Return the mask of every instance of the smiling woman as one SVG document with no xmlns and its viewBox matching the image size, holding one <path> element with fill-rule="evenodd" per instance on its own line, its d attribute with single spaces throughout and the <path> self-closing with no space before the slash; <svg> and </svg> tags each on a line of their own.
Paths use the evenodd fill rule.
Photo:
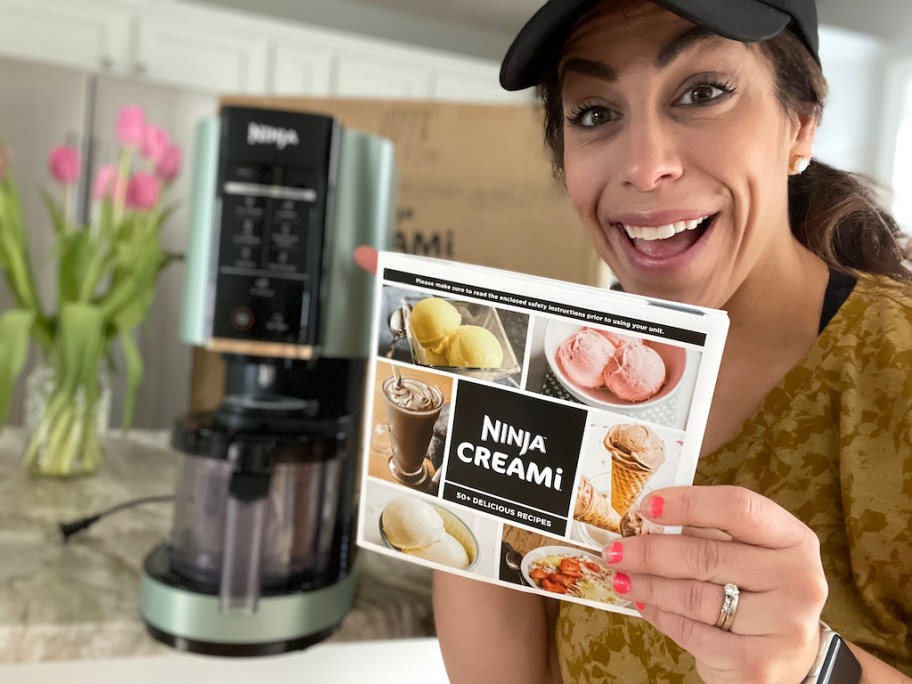
<svg viewBox="0 0 912 684">
<path fill-rule="evenodd" d="M 435 577 L 435 614 L 442 647 L 452 681 L 607 682 L 824 682 L 811 669 L 817 655 L 842 647 L 841 681 L 861 681 L 853 661 L 861 662 L 866 681 L 907 682 L 912 666 L 912 500 L 899 474 L 912 470 L 912 403 L 907 380 L 912 349 L 912 299 L 896 224 L 855 177 L 811 159 L 827 87 L 819 63 L 815 0 L 549 0 L 520 32 L 502 63 L 501 82 L 509 90 L 538 85 L 546 111 L 545 133 L 557 172 L 596 251 L 628 292 L 727 310 L 731 325 L 696 476 L 697 486 L 654 491 L 640 506 L 649 523 L 685 527 L 684 535 L 642 535 L 615 541 L 602 552 L 613 571 L 613 590 L 637 605 L 644 621 L 568 603 L 558 607 L 539 598 L 443 575 Z M 820 628 L 822 619 L 843 636 Z"/>
</svg>

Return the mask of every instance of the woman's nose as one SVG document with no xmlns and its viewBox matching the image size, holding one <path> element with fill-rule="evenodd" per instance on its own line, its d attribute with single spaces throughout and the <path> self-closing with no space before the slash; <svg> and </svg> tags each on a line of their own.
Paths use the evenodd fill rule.
<svg viewBox="0 0 912 684">
<path fill-rule="evenodd" d="M 624 184 L 644 192 L 652 191 L 682 176 L 683 168 L 676 140 L 670 126 L 661 122 L 658 117 L 651 116 L 630 120 L 623 133 L 623 144 L 616 150 L 621 171 L 621 179 Z"/>
</svg>

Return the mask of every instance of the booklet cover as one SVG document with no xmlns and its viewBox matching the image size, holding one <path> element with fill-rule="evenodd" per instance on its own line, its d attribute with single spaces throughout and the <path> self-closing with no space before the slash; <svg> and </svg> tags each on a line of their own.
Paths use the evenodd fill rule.
<svg viewBox="0 0 912 684">
<path fill-rule="evenodd" d="M 634 615 L 634 607 L 612 591 L 611 570 L 601 559 L 601 547 L 624 535 L 681 531 L 646 522 L 638 512 L 639 503 L 649 492 L 662 487 L 692 483 L 728 327 L 726 313 L 494 269 L 401 254 L 380 253 L 373 311 L 373 353 L 368 366 L 364 447 L 359 504 L 358 543 L 365 548 L 480 580 Z"/>
</svg>

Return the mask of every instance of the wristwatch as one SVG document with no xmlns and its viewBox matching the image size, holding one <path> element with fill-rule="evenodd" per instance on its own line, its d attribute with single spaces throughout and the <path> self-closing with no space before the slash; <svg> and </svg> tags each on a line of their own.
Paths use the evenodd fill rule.
<svg viewBox="0 0 912 684">
<path fill-rule="evenodd" d="M 859 684 L 862 680 L 862 670 L 860 664 L 842 638 L 826 624 L 821 621 L 820 644 L 817 656 L 811 670 L 801 684 Z"/>
</svg>

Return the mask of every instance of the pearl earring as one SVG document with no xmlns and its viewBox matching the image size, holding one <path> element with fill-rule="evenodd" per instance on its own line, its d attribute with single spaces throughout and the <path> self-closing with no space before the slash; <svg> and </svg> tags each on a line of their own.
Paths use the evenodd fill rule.
<svg viewBox="0 0 912 684">
<path fill-rule="evenodd" d="M 790 172 L 794 174 L 801 174 L 807 169 L 810 163 L 810 158 L 799 155 L 794 155 L 790 161 Z"/>
</svg>

